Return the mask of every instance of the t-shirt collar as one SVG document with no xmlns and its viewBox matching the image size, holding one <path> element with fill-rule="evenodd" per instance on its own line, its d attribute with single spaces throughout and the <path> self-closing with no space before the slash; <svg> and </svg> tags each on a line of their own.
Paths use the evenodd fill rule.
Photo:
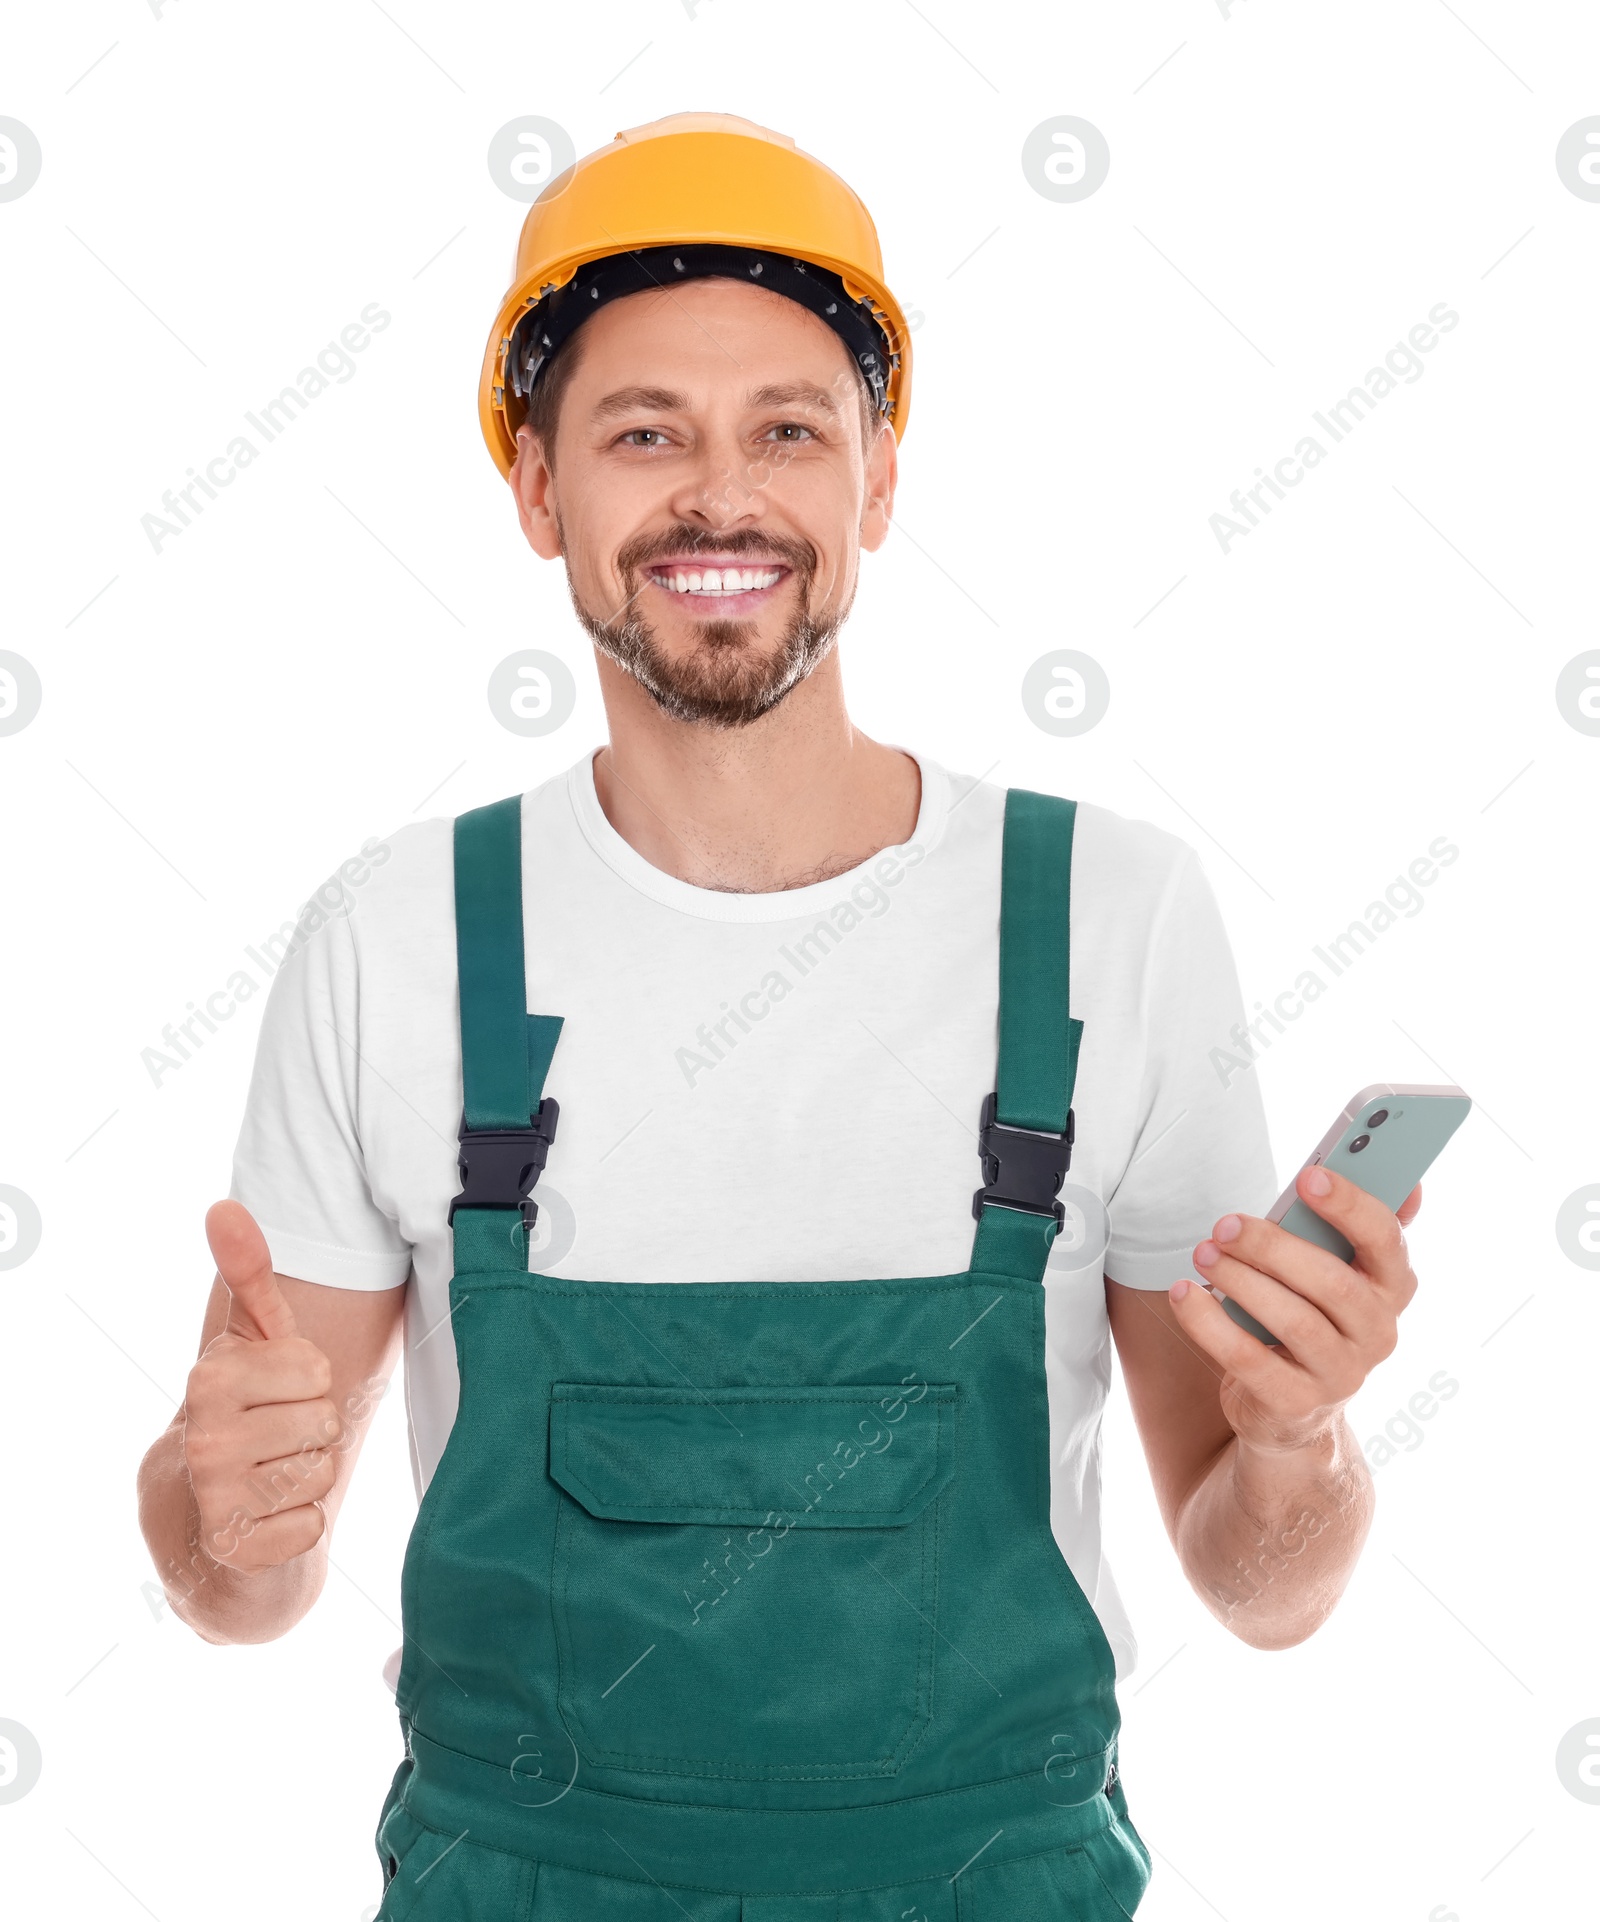
<svg viewBox="0 0 1600 1922">
<path fill-rule="evenodd" d="M 594 781 L 594 762 L 599 750 L 588 751 L 568 772 L 567 787 L 578 827 L 592 851 L 629 886 L 660 904 L 703 919 L 727 922 L 776 922 L 826 912 L 863 883 L 875 883 L 875 866 L 890 856 L 901 857 L 913 844 L 927 854 L 938 843 L 949 809 L 950 781 L 946 770 L 908 748 L 900 748 L 916 762 L 922 779 L 919 812 L 910 840 L 881 850 L 855 867 L 829 879 L 793 889 L 764 892 L 732 892 L 696 887 L 652 865 L 615 831 L 601 807 Z"/>
</svg>

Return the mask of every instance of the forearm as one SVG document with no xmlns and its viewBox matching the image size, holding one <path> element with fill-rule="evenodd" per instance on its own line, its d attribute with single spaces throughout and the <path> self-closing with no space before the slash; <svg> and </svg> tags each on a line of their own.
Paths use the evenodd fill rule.
<svg viewBox="0 0 1600 1922">
<path fill-rule="evenodd" d="M 1220 1452 L 1183 1503 L 1175 1531 L 1177 1552 L 1190 1583 L 1219 1620 L 1243 1641 L 1262 1649 L 1286 1648 L 1307 1638 L 1331 1613 L 1349 1579 L 1371 1523 L 1375 1492 L 1365 1460 L 1342 1414 L 1320 1434 L 1294 1449 L 1270 1452 L 1233 1438 Z"/>
<path fill-rule="evenodd" d="M 140 1526 L 171 1608 L 205 1640 L 217 1644 L 258 1643 L 276 1639 L 293 1627 L 313 1605 L 326 1581 L 326 1538 L 293 1560 L 254 1572 L 241 1572 L 219 1562 L 202 1546 L 199 1511 L 184 1458 L 181 1428 L 175 1424 L 166 1430 L 143 1458 L 138 1479 Z"/>
</svg>

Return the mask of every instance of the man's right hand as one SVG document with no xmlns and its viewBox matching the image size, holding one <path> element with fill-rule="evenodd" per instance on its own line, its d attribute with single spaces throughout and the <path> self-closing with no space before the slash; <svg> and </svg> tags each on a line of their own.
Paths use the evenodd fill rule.
<svg viewBox="0 0 1600 1922">
<path fill-rule="evenodd" d="M 183 1449 L 200 1519 L 199 1545 L 212 1560 L 247 1575 L 305 1555 L 324 1536 L 327 1518 L 319 1503 L 335 1487 L 335 1449 L 344 1427 L 329 1395 L 334 1373 L 327 1354 L 299 1334 L 294 1315 L 278 1284 L 265 1238 L 246 1208 L 231 1199 L 215 1204 L 206 1215 L 206 1232 L 220 1278 L 231 1298 L 227 1327 L 208 1343 L 189 1375 L 184 1402 Z"/>
</svg>

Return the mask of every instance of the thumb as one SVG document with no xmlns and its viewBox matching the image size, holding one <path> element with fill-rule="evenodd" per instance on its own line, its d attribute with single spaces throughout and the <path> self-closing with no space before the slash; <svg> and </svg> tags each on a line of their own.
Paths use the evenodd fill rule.
<svg viewBox="0 0 1600 1922">
<path fill-rule="evenodd" d="M 227 1332 L 249 1339 L 286 1339 L 298 1335 L 296 1320 L 278 1284 L 265 1238 L 248 1210 L 236 1200 L 219 1201 L 208 1210 L 205 1222 L 207 1237 L 220 1277 L 232 1295 Z"/>
</svg>

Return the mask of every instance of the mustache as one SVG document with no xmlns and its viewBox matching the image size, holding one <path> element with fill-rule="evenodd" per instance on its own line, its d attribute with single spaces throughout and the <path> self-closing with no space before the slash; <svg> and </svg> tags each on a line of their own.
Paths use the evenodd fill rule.
<svg viewBox="0 0 1600 1922">
<path fill-rule="evenodd" d="M 662 533 L 636 536 L 623 544 L 616 554 L 617 571 L 625 577 L 654 561 L 668 556 L 690 558 L 703 554 L 714 554 L 735 559 L 751 556 L 763 559 L 776 558 L 806 580 L 815 573 L 819 559 L 813 544 L 803 539 L 749 529 L 719 535 L 709 530 L 680 527 Z"/>
</svg>

